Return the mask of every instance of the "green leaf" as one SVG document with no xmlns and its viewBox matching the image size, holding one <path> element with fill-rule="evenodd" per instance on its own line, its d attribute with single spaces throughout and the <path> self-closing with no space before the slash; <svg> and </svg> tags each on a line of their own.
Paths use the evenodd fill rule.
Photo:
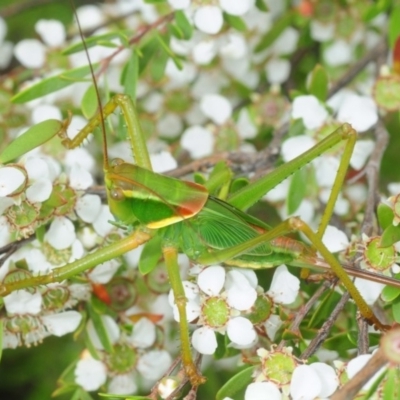
<svg viewBox="0 0 400 400">
<path fill-rule="evenodd" d="M 287 206 L 288 214 L 293 214 L 297 210 L 304 198 L 306 193 L 307 183 L 307 169 L 303 168 L 295 172 L 292 177 L 289 188 L 287 200 Z"/>
<path fill-rule="evenodd" d="M 256 53 L 264 50 L 270 46 L 282 33 L 292 22 L 293 16 L 292 12 L 286 12 L 279 19 L 275 21 L 271 29 L 265 34 L 262 37 L 255 49 Z"/>
<path fill-rule="evenodd" d="M 211 172 L 209 178 L 205 184 L 206 187 L 210 194 L 214 194 L 225 184 L 230 182 L 233 174 L 232 172 L 225 162 L 222 161 L 217 163 Z"/>
<path fill-rule="evenodd" d="M 382 290 L 381 297 L 384 302 L 392 302 L 397 298 L 399 297 L 400 293 L 400 289 L 391 286 L 387 286 Z"/>
<path fill-rule="evenodd" d="M 268 7 L 265 2 L 265 0 L 256 0 L 255 4 L 256 6 L 260 11 L 267 12 L 269 11 Z"/>
<path fill-rule="evenodd" d="M 160 4 L 165 3 L 166 0 L 144 0 L 145 3 L 152 4 Z"/>
<path fill-rule="evenodd" d="M 4 331 L 3 326 L 3 319 L 0 319 L 0 362 L 2 357 L 3 343 L 3 335 Z"/>
<path fill-rule="evenodd" d="M 327 99 L 328 91 L 328 77 L 327 73 L 324 68 L 320 65 L 316 65 L 311 74 L 310 81 L 309 79 L 308 89 L 309 93 L 313 95 L 323 102 Z"/>
<path fill-rule="evenodd" d="M 399 241 L 400 241 L 400 225 L 396 226 L 392 225 L 389 225 L 384 231 L 381 237 L 380 244 L 381 247 L 388 247 Z"/>
<path fill-rule="evenodd" d="M 82 388 L 78 388 L 74 394 L 71 398 L 71 400 L 93 400 L 93 399 L 90 395 L 90 394 L 86 392 L 87 391 Z"/>
<path fill-rule="evenodd" d="M 387 377 L 386 381 L 383 385 L 382 396 L 382 400 L 393 400 L 397 399 L 398 400 L 400 397 L 400 379 L 399 372 L 398 368 L 388 368 L 386 372 L 386 377 Z"/>
<path fill-rule="evenodd" d="M 170 49 L 169 45 L 164 37 L 158 34 L 156 36 L 161 47 L 165 52 L 167 56 L 171 57 L 174 62 L 176 66 L 179 70 L 182 70 L 183 66 L 180 59 L 178 58 L 174 52 Z M 164 65 L 163 72 L 165 68 L 165 66 Z"/>
<path fill-rule="evenodd" d="M 179 10 L 175 12 L 175 21 L 177 26 L 182 33 L 182 37 L 180 38 L 187 40 L 191 39 L 191 38 L 193 34 L 193 27 L 192 25 L 187 18 L 184 12 Z"/>
<path fill-rule="evenodd" d="M 139 261 L 139 270 L 143 276 L 149 273 L 154 270 L 158 263 L 162 255 L 161 244 L 161 236 L 157 235 L 150 240 L 145 244 Z"/>
<path fill-rule="evenodd" d="M 233 180 L 230 187 L 230 193 L 234 193 L 239 190 L 248 185 L 249 184 L 249 180 L 247 178 L 243 177 L 241 177 Z"/>
<path fill-rule="evenodd" d="M 224 20 L 233 28 L 241 32 L 242 32 L 246 31 L 247 27 L 245 23 L 242 18 L 230 14 L 224 13 L 223 16 L 224 16 Z"/>
<path fill-rule="evenodd" d="M 123 30 L 121 31 L 116 31 L 89 37 L 91 38 L 85 38 L 85 43 L 87 48 L 90 48 L 96 45 L 101 45 L 105 43 L 109 43 L 108 48 L 111 43 L 115 48 L 116 44 L 109 41 L 116 38 L 121 38 L 121 41 L 125 41 L 128 39 L 130 32 L 129 30 Z M 70 55 L 84 50 L 84 44 L 80 41 L 73 44 L 62 51 L 62 55 Z"/>
<path fill-rule="evenodd" d="M 155 54 L 159 47 L 158 41 L 156 37 L 157 36 L 151 36 L 143 45 L 140 49 L 140 53 L 141 55 L 139 65 L 139 75 L 140 75 L 144 72 L 146 68 L 153 56 Z"/>
<path fill-rule="evenodd" d="M 393 49 L 396 41 L 397 37 L 400 36 L 400 7 L 393 7 L 389 18 L 389 26 L 388 31 L 389 45 L 391 49 Z"/>
<path fill-rule="evenodd" d="M 124 88 L 124 93 L 128 95 L 135 101 L 136 95 L 137 84 L 139 73 L 139 58 L 138 54 L 134 51 L 132 51 L 130 58 L 125 66 L 121 75 L 121 83 Z"/>
<path fill-rule="evenodd" d="M 46 95 L 62 89 L 71 85 L 78 81 L 82 81 L 85 77 L 91 73 L 90 66 L 84 66 L 78 68 L 66 71 L 60 74 L 44 79 L 36 84 L 31 86 L 24 90 L 18 93 L 12 98 L 12 102 L 17 103 L 23 103 L 42 97 Z M 94 68 L 99 64 L 94 64 L 93 67 Z"/>
<path fill-rule="evenodd" d="M 99 103 L 96 90 L 94 85 L 90 85 L 86 91 L 82 99 L 81 104 L 82 112 L 84 116 L 88 119 L 92 118 L 98 109 L 99 105 Z"/>
<path fill-rule="evenodd" d="M 103 314 L 94 309 L 93 304 L 93 300 L 88 304 L 89 310 L 89 314 L 91 319 L 93 323 L 94 328 L 98 336 L 100 341 L 106 352 L 113 353 L 113 345 L 109 336 L 108 331 L 103 318 L 102 317 Z"/>
<path fill-rule="evenodd" d="M 379 224 L 382 229 L 385 229 L 393 224 L 394 214 L 394 213 L 391 207 L 386 204 L 380 203 L 378 206 L 377 211 L 377 215 Z"/>
<path fill-rule="evenodd" d="M 0 156 L 0 163 L 5 164 L 25 154 L 31 150 L 43 144 L 55 136 L 63 127 L 63 122 L 57 120 L 51 119 L 49 120 L 43 121 L 27 130 L 26 132 L 15 139 L 4 149 Z"/>
<path fill-rule="evenodd" d="M 242 390 L 248 385 L 252 382 L 252 377 L 255 367 L 251 366 L 241 371 L 226 382 L 218 392 L 216 396 L 216 400 L 222 400 L 226 397 L 232 397 L 241 390 Z"/>
<path fill-rule="evenodd" d="M 363 16 L 363 20 L 364 22 L 368 22 L 370 21 L 378 15 L 382 13 L 387 11 L 388 8 L 392 5 L 392 1 L 390 0 L 379 0 L 375 2 L 370 4 L 369 5 L 365 4 L 366 8 L 364 9 Z"/>
<path fill-rule="evenodd" d="M 393 317 L 395 321 L 395 322 L 400 323 L 400 300 L 398 297 L 395 302 L 393 304 L 392 309 Z"/>
</svg>

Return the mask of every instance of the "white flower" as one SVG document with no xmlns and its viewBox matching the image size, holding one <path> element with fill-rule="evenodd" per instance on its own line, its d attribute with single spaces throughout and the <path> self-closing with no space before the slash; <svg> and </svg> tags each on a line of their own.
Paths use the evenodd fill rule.
<svg viewBox="0 0 400 400">
<path fill-rule="evenodd" d="M 200 312 L 199 291 L 197 285 L 188 281 L 183 281 L 183 285 L 185 293 L 187 299 L 186 308 L 186 315 L 189 323 L 199 317 Z M 170 304 L 173 308 L 174 318 L 178 323 L 180 319 L 178 309 L 175 303 L 174 294 L 172 290 L 170 290 L 168 299 Z"/>
<path fill-rule="evenodd" d="M 367 363 L 371 358 L 373 356 L 370 354 L 365 354 L 357 356 L 353 359 L 347 364 L 346 371 L 349 379 L 352 379 Z M 376 380 L 382 373 L 385 367 L 384 367 L 377 371 L 371 379 L 363 386 L 362 390 L 369 390 Z"/>
<path fill-rule="evenodd" d="M 147 353 L 143 355 L 139 358 L 137 366 L 137 370 L 147 379 L 156 381 L 161 378 L 168 369 L 172 362 L 172 358 L 168 352 L 164 350 L 155 350 Z"/>
<path fill-rule="evenodd" d="M 251 322 L 247 319 L 243 317 L 237 317 L 229 320 L 227 324 L 227 334 L 230 340 L 235 344 L 246 347 L 255 343 L 257 338 L 257 334 Z"/>
<path fill-rule="evenodd" d="M 66 32 L 64 26 L 60 21 L 52 19 L 46 20 L 42 19 L 36 22 L 35 27 L 36 32 L 40 35 L 42 40 L 50 47 L 56 47 L 61 46 L 64 42 L 66 38 Z"/>
<path fill-rule="evenodd" d="M 325 49 L 323 56 L 326 63 L 333 67 L 335 67 L 347 64 L 351 62 L 353 58 L 353 51 L 351 45 L 343 40 L 336 40 L 334 43 Z"/>
<path fill-rule="evenodd" d="M 341 122 L 347 122 L 351 124 L 356 131 L 361 132 L 366 131 L 376 124 L 378 118 L 377 107 L 373 99 L 367 96 L 361 96 L 354 94 L 348 94 L 341 103 L 338 110 L 337 119 Z"/>
<path fill-rule="evenodd" d="M 59 108 L 53 105 L 45 104 L 40 104 L 32 110 L 32 116 L 31 114 L 32 122 L 33 124 L 37 124 L 43 121 L 50 119 L 62 120 L 62 114 Z"/>
<path fill-rule="evenodd" d="M 195 12 L 194 17 L 194 23 L 197 28 L 202 31 L 209 34 L 216 34 L 221 30 L 223 23 L 223 17 L 222 10 L 231 15 L 240 16 L 248 12 L 253 2 L 250 0 L 233 1 L 229 0 L 219 0 L 220 7 L 213 5 L 200 6 Z"/>
<path fill-rule="evenodd" d="M 292 112 L 291 114 L 294 119 L 302 118 L 304 124 L 307 129 L 315 129 L 320 127 L 324 123 L 328 116 L 328 112 L 326 110 L 315 96 L 311 95 L 303 95 L 295 98 L 292 105 Z"/>
<path fill-rule="evenodd" d="M 206 355 L 210 355 L 214 354 L 217 347 L 217 342 L 214 330 L 206 326 L 204 326 L 197 329 L 193 332 L 192 339 L 192 344 L 195 349 L 200 353 Z"/>
<path fill-rule="evenodd" d="M 93 391 L 98 389 L 106 382 L 107 376 L 106 366 L 100 361 L 93 359 L 89 354 L 83 359 L 79 360 L 77 364 L 74 372 L 75 378 L 75 382 L 81 386 L 88 391 Z"/>
<path fill-rule="evenodd" d="M 324 42 L 329 40 L 333 37 L 335 28 L 335 24 L 331 23 L 321 23 L 320 21 L 312 19 L 310 25 L 310 32 L 311 36 L 315 41 Z"/>
<path fill-rule="evenodd" d="M 334 226 L 328 225 L 323 236 L 322 241 L 331 253 L 339 252 L 345 250 L 349 245 L 349 241 L 345 233 Z"/>
<path fill-rule="evenodd" d="M 97 195 L 91 194 L 87 194 L 77 199 L 75 210 L 80 219 L 81 219 L 85 222 L 90 223 L 94 222 L 100 213 L 101 209 L 101 198 Z"/>
<path fill-rule="evenodd" d="M 112 278 L 122 263 L 116 259 L 112 259 L 96 266 L 88 275 L 90 280 L 94 283 L 101 284 L 105 284 L 109 282 Z"/>
<path fill-rule="evenodd" d="M 167 113 L 160 118 L 157 122 L 157 130 L 162 137 L 169 138 L 174 138 L 178 136 L 181 132 L 183 128 L 183 124 L 182 120 L 178 115 L 171 113 Z"/>
<path fill-rule="evenodd" d="M 193 54 L 192 52 L 194 62 L 199 65 L 205 65 L 210 63 L 213 59 L 217 53 L 217 49 L 216 44 L 214 40 L 204 40 L 196 44 L 193 48 Z"/>
<path fill-rule="evenodd" d="M 170 152 L 166 151 L 162 151 L 159 153 L 150 155 L 150 158 L 153 169 L 154 172 L 159 173 L 175 169 L 178 165 L 177 162 Z"/>
<path fill-rule="evenodd" d="M 137 389 L 137 385 L 135 382 L 134 375 L 131 373 L 125 373 L 127 374 L 119 375 L 113 377 L 108 385 L 108 393 L 120 395 L 127 395 L 131 394 L 136 393 Z"/>
<path fill-rule="evenodd" d="M 350 166 L 356 170 L 361 170 L 365 165 L 367 160 L 372 153 L 375 147 L 375 141 L 368 139 L 366 140 L 357 140 L 350 161 Z"/>
<path fill-rule="evenodd" d="M 200 107 L 203 113 L 211 119 L 215 124 L 221 125 L 225 123 L 231 117 L 232 111 L 232 107 L 229 101 L 225 97 L 218 94 L 208 94 L 203 96 L 200 103 Z"/>
<path fill-rule="evenodd" d="M 226 273 L 224 268 L 221 266 L 211 266 L 207 268 L 200 272 L 197 278 L 197 283 L 199 287 L 202 291 L 210 296 L 215 296 L 219 294 L 223 287 L 225 280 Z"/>
<path fill-rule="evenodd" d="M 354 284 L 368 305 L 373 305 L 377 300 L 385 287 L 385 285 L 380 283 L 360 278 L 355 278 Z"/>
<path fill-rule="evenodd" d="M 285 162 L 288 162 L 302 154 L 306 151 L 313 147 L 316 143 L 314 139 L 309 136 L 305 135 L 298 135 L 300 136 L 295 136 L 288 139 L 282 144 L 281 154 Z"/>
<path fill-rule="evenodd" d="M 74 164 L 71 168 L 69 175 L 69 179 L 70 185 L 73 188 L 77 190 L 84 190 L 90 187 L 93 183 L 93 178 L 89 171 L 80 165 L 78 164 Z"/>
<path fill-rule="evenodd" d="M 17 290 L 8 295 L 4 297 L 4 304 L 8 314 L 10 315 L 17 314 L 31 314 L 35 315 L 40 313 L 41 309 L 42 301 L 42 295 L 38 292 L 31 293 L 26 290 L 22 289 L 23 290 Z"/>
<path fill-rule="evenodd" d="M 47 240 L 49 244 L 57 250 L 62 250 L 67 248 L 71 246 L 76 239 L 76 235 L 75 228 L 72 222 L 68 218 L 64 217 L 56 217 L 52 222 L 49 229 L 45 235 L 45 239 Z"/>
<path fill-rule="evenodd" d="M 285 265 L 280 265 L 275 271 L 271 284 L 269 291 L 267 293 L 274 301 L 275 303 L 288 304 L 293 303 L 299 293 L 300 283 L 299 279 L 290 273 Z"/>
<path fill-rule="evenodd" d="M 42 316 L 41 318 L 48 332 L 55 336 L 59 337 L 71 332 L 75 331 L 79 325 L 82 319 L 82 315 L 76 311 L 71 310 L 60 313 L 49 315 Z"/>
<path fill-rule="evenodd" d="M 193 126 L 186 129 L 183 134 L 181 138 L 181 146 L 188 151 L 193 159 L 198 159 L 210 155 L 212 152 L 214 144 L 214 137 L 212 133 L 207 129 L 200 126 Z"/>
<path fill-rule="evenodd" d="M 290 385 L 290 393 L 293 400 L 313 400 L 316 398 L 327 397 L 334 393 L 339 384 L 338 379 L 332 367 L 322 363 L 315 363 L 309 366 L 307 365 L 300 365 L 295 368 Z"/>
<path fill-rule="evenodd" d="M 154 324 L 149 319 L 145 318 L 140 318 L 134 325 L 132 334 L 127 338 L 135 347 L 140 348 L 145 348 L 149 347 L 153 345 L 156 339 L 156 328 Z"/>
<path fill-rule="evenodd" d="M 44 65 L 46 57 L 46 48 L 41 42 L 36 39 L 25 39 L 17 43 L 14 49 L 14 54 L 20 63 L 27 68 L 40 68 Z"/>
<path fill-rule="evenodd" d="M 274 383 L 270 382 L 255 382 L 247 386 L 245 394 L 245 400 L 282 400 L 282 395 L 278 387 Z"/>
<path fill-rule="evenodd" d="M 286 81 L 290 74 L 290 61 L 283 59 L 273 58 L 267 62 L 265 70 L 267 75 L 268 82 L 272 84 L 280 84 Z"/>
<path fill-rule="evenodd" d="M 6 167 L 8 166 L 0 168 L 0 197 L 4 197 L 11 194 L 15 191 L 25 182 L 26 178 L 24 174 L 20 169 L 12 167 Z"/>
</svg>

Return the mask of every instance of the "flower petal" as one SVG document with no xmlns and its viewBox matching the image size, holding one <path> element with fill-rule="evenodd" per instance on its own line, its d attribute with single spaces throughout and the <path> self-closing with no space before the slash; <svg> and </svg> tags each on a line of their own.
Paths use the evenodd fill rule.
<svg viewBox="0 0 400 400">
<path fill-rule="evenodd" d="M 215 332 L 211 329 L 205 326 L 196 329 L 193 333 L 192 338 L 192 345 L 199 353 L 207 355 L 213 355 L 217 347 L 217 342 Z"/>
</svg>

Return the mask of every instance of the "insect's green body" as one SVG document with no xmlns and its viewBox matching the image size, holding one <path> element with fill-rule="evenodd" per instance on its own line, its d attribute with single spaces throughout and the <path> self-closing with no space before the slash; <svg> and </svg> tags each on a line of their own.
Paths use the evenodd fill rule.
<svg viewBox="0 0 400 400">
<path fill-rule="evenodd" d="M 108 199 L 111 210 L 120 223 L 126 226 L 138 223 L 152 229 L 156 228 L 155 235 L 161 236 L 163 244 L 178 248 L 194 262 L 198 261 L 203 255 L 231 248 L 254 239 L 270 228 L 263 222 L 245 213 L 226 202 L 207 194 L 206 187 L 160 175 L 132 164 L 125 163 L 121 160 L 114 160 L 106 176 Z M 299 256 L 315 254 L 309 247 L 295 240 L 287 238 L 278 238 L 247 249 L 234 258 L 221 260 L 226 264 L 245 268 L 260 269 L 271 268 L 283 263 L 299 265 Z"/>
</svg>

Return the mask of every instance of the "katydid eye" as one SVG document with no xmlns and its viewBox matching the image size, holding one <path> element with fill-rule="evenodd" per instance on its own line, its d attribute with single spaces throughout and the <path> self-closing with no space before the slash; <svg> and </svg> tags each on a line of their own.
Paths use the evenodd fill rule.
<svg viewBox="0 0 400 400">
<path fill-rule="evenodd" d="M 110 166 L 113 167 L 123 164 L 125 161 L 123 159 L 119 158 L 116 158 L 112 160 L 111 159 Z"/>
<path fill-rule="evenodd" d="M 113 187 L 110 191 L 110 195 L 113 200 L 117 201 L 121 201 L 125 199 L 125 196 L 122 189 L 118 187 L 114 188 Z"/>
</svg>

